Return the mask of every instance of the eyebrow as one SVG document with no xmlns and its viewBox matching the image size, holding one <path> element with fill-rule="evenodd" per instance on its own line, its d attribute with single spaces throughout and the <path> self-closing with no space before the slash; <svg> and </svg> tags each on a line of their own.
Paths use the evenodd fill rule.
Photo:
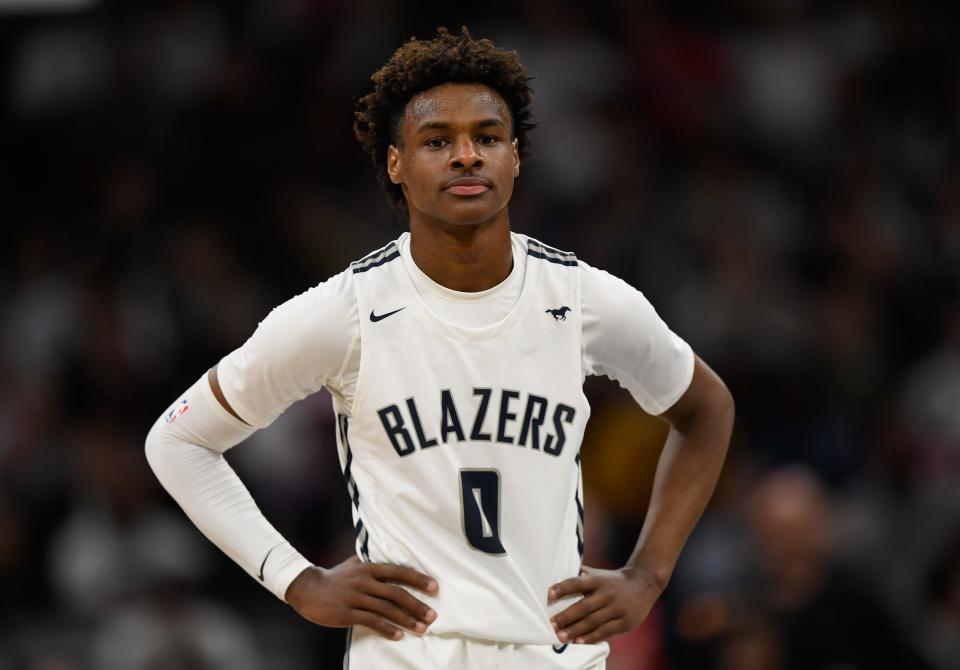
<svg viewBox="0 0 960 670">
<path fill-rule="evenodd" d="M 425 130 L 431 129 L 440 130 L 446 130 L 451 128 L 453 124 L 443 121 L 427 121 L 421 124 L 416 128 L 415 133 L 419 133 Z M 480 128 L 498 126 L 504 128 L 506 127 L 502 119 L 491 117 L 480 120 L 473 125 Z"/>
</svg>

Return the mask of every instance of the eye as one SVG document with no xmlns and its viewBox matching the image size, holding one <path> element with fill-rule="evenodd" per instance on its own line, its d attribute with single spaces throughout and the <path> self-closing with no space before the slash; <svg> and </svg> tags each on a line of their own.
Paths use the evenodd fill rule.
<svg viewBox="0 0 960 670">
<path fill-rule="evenodd" d="M 478 137 L 478 140 L 481 144 L 490 145 L 494 144 L 499 141 L 497 137 L 486 135 Z"/>
<path fill-rule="evenodd" d="M 442 148 L 447 144 L 447 140 L 443 138 L 434 138 L 426 141 L 426 146 L 432 149 L 438 149 Z"/>
</svg>

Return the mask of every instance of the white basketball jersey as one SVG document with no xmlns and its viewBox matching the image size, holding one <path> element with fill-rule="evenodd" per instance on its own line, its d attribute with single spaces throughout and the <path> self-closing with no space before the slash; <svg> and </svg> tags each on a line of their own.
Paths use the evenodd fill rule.
<svg viewBox="0 0 960 670">
<path fill-rule="evenodd" d="M 361 332 L 360 372 L 350 416 L 338 406 L 340 458 L 352 503 L 358 553 L 364 560 L 407 565 L 437 579 L 439 594 L 413 593 L 439 613 L 430 633 L 451 633 L 507 643 L 554 644 L 557 640 L 548 619 L 570 602 L 547 606 L 547 587 L 579 573 L 583 547 L 583 512 L 579 449 L 590 409 L 582 390 L 583 384 L 579 274 L 575 257 L 514 233 L 527 249 L 525 277 L 519 300 L 501 321 L 481 328 L 462 327 L 442 320 L 425 307 L 400 257 L 397 241 L 352 264 Z"/>
</svg>

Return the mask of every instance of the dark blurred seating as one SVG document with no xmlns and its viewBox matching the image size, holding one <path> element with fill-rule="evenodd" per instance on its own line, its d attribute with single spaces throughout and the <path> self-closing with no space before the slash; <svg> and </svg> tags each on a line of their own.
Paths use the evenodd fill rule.
<svg viewBox="0 0 960 670">
<path fill-rule="evenodd" d="M 247 336 L 272 306 L 322 280 L 400 231 L 351 135 L 352 108 L 372 72 L 403 39 L 449 21 L 517 49 L 537 77 L 535 156 L 522 172 L 513 207 L 513 225 L 625 278 L 643 290 L 670 324 L 727 379 L 739 406 L 732 459 L 713 506 L 691 539 L 671 586 L 649 625 L 615 645 L 609 668 L 819 668 L 838 658 L 859 669 L 920 649 L 938 669 L 957 667 L 956 553 L 948 538 L 960 522 L 960 364 L 960 211 L 958 26 L 948 7 L 930 3 L 556 3 L 531 0 L 465 9 L 455 20 L 447 3 L 417 3 L 417 12 L 388 2 L 103 3 L 83 12 L 3 15 L 0 30 L 6 104 L 1 108 L 4 245 L 0 281 L 0 668 L 239 668 L 214 642 L 240 643 L 250 668 L 334 667 L 342 650 L 342 631 L 322 631 L 300 620 L 204 542 L 149 475 L 140 451 L 148 426 L 172 398 Z M 328 563 L 350 552 L 349 510 L 338 472 L 329 405 L 322 396 L 303 403 L 230 456 L 270 519 L 315 562 Z M 663 426 L 636 411 L 612 383 L 589 381 L 594 417 L 584 444 L 587 510 L 593 501 L 591 559 L 609 565 L 624 559 L 640 526 Z M 779 495 L 758 503 L 748 492 L 771 485 L 767 473 L 791 463 L 804 466 L 824 507 L 794 548 L 803 553 L 826 524 L 838 530 L 815 584 L 793 599 L 774 573 L 791 569 L 790 543 L 752 514 L 774 514 Z M 151 639 L 164 654 L 134 657 L 122 640 Z"/>
</svg>

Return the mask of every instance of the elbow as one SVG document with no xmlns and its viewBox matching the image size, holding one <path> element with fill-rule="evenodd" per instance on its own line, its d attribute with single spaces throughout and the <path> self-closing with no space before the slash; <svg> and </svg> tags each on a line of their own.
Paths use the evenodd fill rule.
<svg viewBox="0 0 960 670">
<path fill-rule="evenodd" d="M 148 464 L 156 477 L 160 479 L 160 472 L 162 465 L 161 461 L 163 453 L 161 446 L 161 430 L 159 427 L 159 422 L 155 422 L 146 436 L 144 443 L 144 454 Z"/>
<path fill-rule="evenodd" d="M 714 381 L 709 391 L 705 396 L 700 413 L 701 420 L 710 425 L 712 431 L 724 436 L 724 444 L 728 443 L 732 432 L 735 419 L 736 407 L 734 398 L 728 387 L 719 377 L 715 377 Z"/>
<path fill-rule="evenodd" d="M 719 398 L 717 402 L 719 406 L 719 411 L 732 431 L 736 413 L 736 407 L 734 398 L 726 384 L 721 381 L 718 392 Z"/>
<path fill-rule="evenodd" d="M 725 436 L 727 442 L 732 431 L 736 410 L 733 396 L 726 384 L 716 375 L 704 367 L 702 373 L 695 375 L 692 385 L 678 403 L 664 414 L 664 418 L 680 433 L 689 435 L 702 431 Z"/>
<path fill-rule="evenodd" d="M 180 448 L 180 444 L 176 437 L 170 433 L 169 426 L 163 421 L 158 419 L 153 425 L 147 435 L 144 442 L 144 454 L 148 464 L 157 480 L 166 488 L 171 477 L 180 469 L 187 454 Z"/>
</svg>

